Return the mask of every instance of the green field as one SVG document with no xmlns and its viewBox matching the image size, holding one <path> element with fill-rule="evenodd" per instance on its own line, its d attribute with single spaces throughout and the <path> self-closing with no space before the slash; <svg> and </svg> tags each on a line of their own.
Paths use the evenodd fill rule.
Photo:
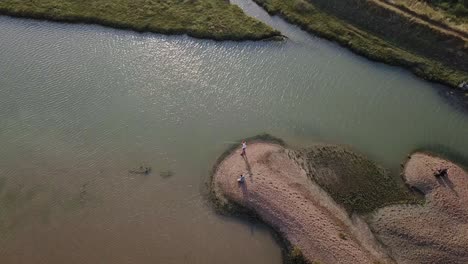
<svg viewBox="0 0 468 264">
<path fill-rule="evenodd" d="M 256 40 L 279 36 L 279 32 L 259 21 L 246 15 L 239 7 L 230 4 L 224 0 L 78 0 L 1 0 L 0 5 L 0 13 L 7 15 L 76 23 L 94 23 L 118 28 L 129 29 L 142 32 L 146 31 L 167 34 L 187 34 L 194 37 L 221 40 Z"/>
</svg>

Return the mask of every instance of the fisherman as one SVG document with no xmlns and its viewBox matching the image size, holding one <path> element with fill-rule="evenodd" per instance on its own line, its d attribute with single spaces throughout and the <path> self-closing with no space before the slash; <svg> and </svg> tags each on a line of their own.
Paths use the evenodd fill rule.
<svg viewBox="0 0 468 264">
<path fill-rule="evenodd" d="M 246 154 L 246 147 L 247 149 L 246 141 L 242 141 L 242 149 L 241 156 L 247 155 Z"/>
</svg>

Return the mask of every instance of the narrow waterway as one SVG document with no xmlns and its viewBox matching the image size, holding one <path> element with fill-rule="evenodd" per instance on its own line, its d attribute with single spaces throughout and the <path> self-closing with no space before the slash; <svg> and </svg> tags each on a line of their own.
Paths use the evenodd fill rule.
<svg viewBox="0 0 468 264">
<path fill-rule="evenodd" d="M 363 59 L 332 43 L 309 35 L 277 18 L 271 18 L 255 5 L 245 0 L 235 0 L 249 13 L 280 29 L 290 39 L 284 42 L 216 42 L 186 37 L 136 33 L 89 25 L 71 25 L 0 17 L 0 207 L 0 263 L 247 263 L 281 263 L 281 252 L 269 231 L 263 226 L 222 217 L 214 213 L 205 197 L 207 177 L 216 157 L 235 140 L 264 132 L 278 136 L 295 145 L 306 145 L 316 141 L 348 144 L 389 168 L 396 168 L 408 152 L 424 145 L 442 146 L 468 156 L 468 118 L 440 95 L 445 89 L 418 79 L 406 71 Z M 152 173 L 148 175 L 128 173 L 142 166 L 152 166 Z"/>
</svg>

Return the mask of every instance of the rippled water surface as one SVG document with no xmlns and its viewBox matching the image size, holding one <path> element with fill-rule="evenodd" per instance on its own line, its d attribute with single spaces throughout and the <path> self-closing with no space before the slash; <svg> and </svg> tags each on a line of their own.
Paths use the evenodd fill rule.
<svg viewBox="0 0 468 264">
<path fill-rule="evenodd" d="M 403 70 L 368 61 L 326 41 L 308 35 L 276 18 L 270 18 L 249 2 L 238 0 L 246 10 L 282 30 L 290 39 L 284 42 L 215 42 L 184 37 L 134 33 L 95 26 L 68 25 L 0 17 L 0 143 L 0 263 L 176 263 L 281 263 L 281 252 L 269 231 L 263 226 L 215 215 L 206 199 L 206 181 L 215 158 L 235 140 L 263 132 L 268 132 L 298 146 L 320 141 L 348 144 L 389 168 L 396 168 L 409 151 L 424 145 L 440 145 L 468 155 L 468 118 L 449 104 L 440 94 L 445 92 L 443 88 L 420 80 Z M 137 169 L 140 165 L 153 167 L 150 175 L 131 174 L 128 170 Z"/>
</svg>

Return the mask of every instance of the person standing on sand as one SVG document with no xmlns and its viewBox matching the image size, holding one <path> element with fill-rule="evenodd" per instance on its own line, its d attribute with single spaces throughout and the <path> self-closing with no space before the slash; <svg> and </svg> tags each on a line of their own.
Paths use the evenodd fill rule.
<svg viewBox="0 0 468 264">
<path fill-rule="evenodd" d="M 246 146 L 246 141 L 242 141 L 242 149 L 241 156 L 247 155 L 246 154 L 246 150 L 247 144 Z"/>
<path fill-rule="evenodd" d="M 240 183 L 244 183 L 245 179 L 245 175 L 243 174 L 241 174 L 240 179 L 239 177 L 237 181 Z"/>
</svg>

